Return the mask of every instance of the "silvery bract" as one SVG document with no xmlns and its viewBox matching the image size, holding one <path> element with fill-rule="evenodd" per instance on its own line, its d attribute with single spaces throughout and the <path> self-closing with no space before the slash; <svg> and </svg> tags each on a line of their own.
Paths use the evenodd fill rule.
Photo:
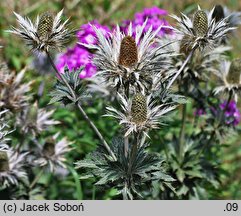
<svg viewBox="0 0 241 216">
<path fill-rule="evenodd" d="M 119 94 L 118 95 L 120 101 L 120 105 L 123 111 L 119 111 L 112 107 L 107 107 L 108 112 L 105 116 L 111 116 L 118 119 L 120 124 L 124 125 L 125 131 L 125 136 L 127 136 L 131 133 L 136 132 L 144 132 L 145 135 L 148 136 L 147 133 L 150 129 L 156 129 L 161 124 L 160 120 L 164 117 L 165 114 L 175 109 L 176 106 L 171 106 L 167 107 L 163 104 L 164 105 L 155 105 L 155 101 L 151 99 L 151 95 L 147 97 L 139 93 L 135 95 L 134 94 L 133 99 L 127 99 Z"/>
</svg>

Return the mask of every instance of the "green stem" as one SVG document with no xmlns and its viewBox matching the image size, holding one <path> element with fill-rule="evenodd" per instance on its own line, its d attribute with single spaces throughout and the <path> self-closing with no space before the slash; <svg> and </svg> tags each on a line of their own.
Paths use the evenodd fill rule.
<svg viewBox="0 0 241 216">
<path fill-rule="evenodd" d="M 128 171 L 128 175 L 131 179 L 132 173 L 131 173 L 134 163 L 137 153 L 139 145 L 140 140 L 141 132 L 136 133 L 134 134 L 135 138 L 133 142 L 132 148 L 131 149 L 129 163 Z"/>
<path fill-rule="evenodd" d="M 110 148 L 109 146 L 102 135 L 92 121 L 90 120 L 88 116 L 83 109 L 79 103 L 77 103 L 77 106 L 81 113 L 84 118 L 88 124 L 89 124 L 92 129 L 96 134 L 107 150 L 110 155 L 111 155 L 114 160 L 116 160 L 116 158 L 113 152 Z M 77 98 L 75 93 L 67 81 L 64 76 L 61 75 L 61 73 L 59 73 L 48 51 L 47 54 L 47 55 L 50 62 L 56 73 L 61 79 L 62 80 L 69 90 L 71 94 L 73 101 L 76 101 L 76 97 Z"/>
<path fill-rule="evenodd" d="M 46 52 L 49 60 L 56 73 L 61 79 L 67 87 L 71 93 L 72 96 L 74 101 L 76 100 L 76 96 L 75 93 L 67 81 L 64 76 L 61 75 L 57 69 L 49 53 L 50 52 Z"/>
<path fill-rule="evenodd" d="M 95 200 L 96 198 L 96 187 L 97 186 L 93 185 L 92 194 L 92 200 Z"/>
<path fill-rule="evenodd" d="M 113 152 L 110 148 L 109 146 L 102 135 L 94 124 L 89 118 L 79 103 L 78 102 L 77 106 L 79 109 L 82 115 L 86 121 L 90 126 L 92 129 L 96 134 L 99 138 L 100 140 L 103 144 L 108 152 L 112 157 L 115 160 L 117 160 L 116 157 Z"/>
<path fill-rule="evenodd" d="M 170 82 L 168 84 L 166 88 L 166 90 L 168 90 L 176 79 L 180 74 L 183 70 L 192 57 L 197 47 L 194 47 L 187 57 L 186 59 L 179 70 L 177 72 Z"/>
<path fill-rule="evenodd" d="M 182 113 L 182 124 L 179 137 L 179 157 L 180 161 L 182 161 L 184 152 L 184 147 L 185 139 L 184 141 L 185 135 L 185 127 L 186 119 L 187 109 L 187 105 L 185 104 L 183 104 Z"/>
<path fill-rule="evenodd" d="M 32 183 L 31 183 L 29 188 L 30 190 L 34 187 L 41 177 L 43 173 L 44 169 L 42 168 L 40 172 L 38 174 L 34 179 Z"/>
<path fill-rule="evenodd" d="M 125 136 L 127 137 L 124 137 L 124 152 L 126 159 L 128 157 L 129 147 L 129 136 Z M 127 82 L 125 86 L 125 94 L 127 99 L 129 99 L 129 95 L 130 91 L 129 86 L 129 82 Z"/>
</svg>

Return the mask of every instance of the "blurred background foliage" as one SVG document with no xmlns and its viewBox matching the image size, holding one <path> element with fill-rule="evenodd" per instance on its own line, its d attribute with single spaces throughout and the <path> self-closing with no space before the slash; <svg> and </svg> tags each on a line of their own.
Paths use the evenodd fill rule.
<svg viewBox="0 0 241 216">
<path fill-rule="evenodd" d="M 195 1 L 191 0 L 162 0 L 151 0 L 145 1 L 131 0 L 51 0 L 40 0 L 36 1 L 32 0 L 10 0 L 6 1 L 0 1 L 0 45 L 4 47 L 0 51 L 0 60 L 6 61 L 10 68 L 17 72 L 27 65 L 30 66 L 33 59 L 25 45 L 23 45 L 22 40 L 5 32 L 11 25 L 17 26 L 13 11 L 33 18 L 38 14 L 45 11 L 50 11 L 57 12 L 64 7 L 64 12 L 65 18 L 71 17 L 71 26 L 78 29 L 83 24 L 95 19 L 99 21 L 99 23 L 111 26 L 120 22 L 125 19 L 132 19 L 134 14 L 141 11 L 147 7 L 157 6 L 166 10 L 171 14 L 180 12 L 189 13 L 196 9 L 197 5 Z M 54 119 L 58 120 L 62 123 L 47 133 L 53 134 L 60 131 L 62 136 L 67 136 L 69 140 L 74 142 L 74 150 L 67 155 L 70 166 L 68 176 L 64 180 L 58 177 L 54 177 L 47 173 L 40 179 L 40 183 L 46 188 L 45 198 L 50 199 L 112 199 L 115 193 L 113 189 L 106 191 L 94 186 L 93 182 L 89 181 L 83 181 L 79 184 L 79 178 L 76 172 L 71 166 L 76 161 L 84 158 L 85 155 L 95 149 L 98 143 L 97 139 L 91 130 L 78 112 L 73 111 L 74 107 L 68 107 L 58 106 L 54 114 Z M 225 149 L 221 152 L 223 168 L 229 173 L 228 177 L 224 175 L 222 181 L 222 186 L 212 194 L 210 194 L 210 199 L 241 199 L 241 135 L 229 137 L 224 142 L 230 147 Z M 109 142 L 120 128 L 115 121 L 109 119 L 103 120 L 102 116 L 105 112 L 106 102 L 97 98 L 92 98 L 94 99 L 85 104 L 86 112 L 103 134 Z M 39 99 L 40 107 L 47 107 L 50 99 L 48 95 L 54 84 L 56 79 L 53 73 L 40 74 L 36 69 L 29 69 L 24 80 L 36 80 L 32 87 L 33 100 Z M 151 135 L 152 139 L 150 148 L 154 151 L 161 151 L 165 146 L 162 139 L 178 132 L 181 124 L 180 120 L 180 116 L 173 115 L 174 119 L 169 125 L 161 128 L 159 132 Z M 241 11 L 241 0 L 210 0 L 208 1 L 198 1 L 199 5 L 203 8 L 210 9 L 216 4 L 226 5 L 231 10 Z M 240 57 L 241 43 L 239 38 L 241 37 L 241 29 L 239 29 L 238 34 L 232 39 L 231 43 L 233 47 L 232 57 Z M 40 99 L 37 94 L 40 84 L 44 81 L 45 83 L 44 91 Z M 189 103 L 188 111 L 189 115 L 193 116 L 193 109 Z M 193 130 L 193 123 L 187 126 L 187 132 Z M 172 19 L 167 17 L 168 22 L 173 23 Z M 69 45 L 73 44 L 77 41 L 73 39 Z M 40 199 L 44 197 L 36 197 Z"/>
</svg>

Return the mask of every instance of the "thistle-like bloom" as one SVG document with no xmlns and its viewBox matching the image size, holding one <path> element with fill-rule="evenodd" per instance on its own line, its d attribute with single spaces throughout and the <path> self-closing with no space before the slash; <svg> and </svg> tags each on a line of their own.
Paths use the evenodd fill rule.
<svg viewBox="0 0 241 216">
<path fill-rule="evenodd" d="M 218 21 L 213 17 L 214 7 L 208 14 L 198 6 L 198 10 L 195 13 L 192 20 L 184 14 L 182 13 L 180 18 L 174 15 L 171 16 L 178 22 L 178 29 L 175 31 L 183 36 L 183 44 L 187 49 L 191 49 L 198 48 L 202 49 L 207 47 L 212 48 L 218 45 L 223 37 L 231 30 L 236 29 L 230 26 L 228 22 L 228 17 L 221 19 Z"/>
<path fill-rule="evenodd" d="M 80 44 L 88 48 L 96 50 L 96 52 L 93 61 L 97 68 L 97 72 L 96 76 L 102 76 L 106 85 L 111 84 L 112 87 L 124 90 L 128 86 L 134 86 L 142 90 L 148 89 L 149 86 L 152 81 L 153 76 L 167 69 L 171 63 L 169 60 L 170 52 L 165 51 L 162 47 L 153 46 L 156 37 L 162 26 L 160 26 L 157 30 L 153 32 L 151 26 L 146 34 L 142 37 L 146 22 L 143 25 L 136 28 L 134 33 L 130 23 L 127 34 L 121 32 L 119 26 L 117 26 L 114 32 L 109 34 L 109 37 L 106 38 L 102 31 L 93 26 L 99 42 L 97 45 L 93 44 Z"/>
<path fill-rule="evenodd" d="M 107 107 L 108 113 L 104 116 L 111 116 L 118 119 L 121 125 L 124 125 L 126 131 L 124 136 L 128 136 L 130 133 L 137 132 L 144 132 L 144 134 L 148 136 L 147 131 L 151 129 L 156 129 L 161 124 L 160 119 L 167 113 L 173 110 L 176 106 L 167 106 L 163 104 L 161 105 L 155 105 L 155 101 L 151 100 L 151 95 L 147 97 L 140 93 L 135 94 L 132 99 L 127 100 L 122 96 L 118 93 L 118 94 L 123 112 L 119 111 L 116 109 L 111 107 Z"/>
<path fill-rule="evenodd" d="M 39 158 L 33 161 L 36 166 L 47 167 L 52 172 L 56 171 L 56 168 L 61 167 L 65 168 L 66 167 L 64 162 L 66 161 L 65 154 L 71 150 L 70 145 L 73 143 L 69 142 L 66 138 L 60 139 L 62 140 L 57 141 L 59 134 L 57 133 L 52 137 L 46 140 L 44 145 L 40 147 L 39 148 Z"/>
<path fill-rule="evenodd" d="M 27 179 L 27 175 L 23 167 L 25 160 L 25 156 L 29 153 L 24 153 L 20 154 L 16 152 L 15 152 L 10 148 L 6 149 L 5 147 L 0 146 L 0 186 L 7 187 L 8 187 L 12 185 L 18 185 L 19 181 L 25 180 Z"/>
<path fill-rule="evenodd" d="M 61 19 L 63 11 L 62 9 L 55 17 L 52 13 L 48 12 L 43 13 L 40 17 L 38 15 L 34 24 L 28 17 L 25 18 L 16 13 L 14 13 L 20 26 L 19 29 L 12 26 L 12 30 L 7 31 L 18 35 L 26 41 L 27 45 L 29 45 L 32 51 L 37 51 L 42 52 L 47 51 L 47 52 L 51 49 L 55 49 L 60 50 L 64 45 L 70 38 L 72 36 L 73 30 L 69 30 L 66 26 L 69 19 L 62 23 L 61 24 Z"/>
<path fill-rule="evenodd" d="M 12 112 L 21 110 L 28 105 L 29 96 L 25 95 L 30 91 L 30 87 L 33 82 L 26 83 L 22 84 L 22 80 L 26 71 L 26 69 L 21 70 L 17 75 L 13 72 L 11 72 L 5 64 L 1 64 L 3 65 L 0 65 L 0 107 L 12 111 Z"/>
<path fill-rule="evenodd" d="M 17 126 L 19 126 L 21 130 L 24 134 L 26 134 L 30 133 L 35 136 L 44 130 L 45 130 L 50 126 L 58 124 L 59 122 L 52 119 L 51 118 L 51 117 L 55 110 L 47 111 L 44 109 L 39 109 L 37 105 L 37 103 L 35 103 L 32 107 L 28 107 L 24 109 L 22 113 L 18 116 L 17 121 Z"/>
<path fill-rule="evenodd" d="M 220 86 L 216 87 L 214 90 L 215 94 L 224 93 L 230 93 L 235 97 L 235 101 L 239 100 L 238 99 L 238 95 L 240 94 L 241 90 L 241 59 L 234 59 L 232 62 L 224 61 L 220 64 L 220 69 L 219 73 L 215 73 L 218 77 L 220 82 Z"/>
</svg>

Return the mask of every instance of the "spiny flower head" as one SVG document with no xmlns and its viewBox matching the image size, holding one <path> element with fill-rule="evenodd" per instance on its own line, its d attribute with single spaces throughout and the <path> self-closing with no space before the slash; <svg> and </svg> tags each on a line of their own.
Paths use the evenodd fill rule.
<svg viewBox="0 0 241 216">
<path fill-rule="evenodd" d="M 184 14 L 181 14 L 181 18 L 174 15 L 171 16 L 178 22 L 178 29 L 175 29 L 175 32 L 182 35 L 186 40 L 185 45 L 191 47 L 191 49 L 198 48 L 203 49 L 207 47 L 212 48 L 219 45 L 224 36 L 230 31 L 236 28 L 229 25 L 228 18 L 226 17 L 222 19 L 218 20 L 212 16 L 215 9 L 214 7 L 208 14 L 198 6 L 198 10 L 196 11 L 192 20 Z"/>
<path fill-rule="evenodd" d="M 146 22 L 143 25 L 138 27 L 134 31 L 130 23 L 127 34 L 121 31 L 119 26 L 117 26 L 114 32 L 109 34 L 107 39 L 102 32 L 94 26 L 93 27 L 97 35 L 98 43 L 93 45 L 80 43 L 81 45 L 87 47 L 85 48 L 96 50 L 93 61 L 95 66 L 97 67 L 97 71 L 96 76 L 100 76 L 103 78 L 106 85 L 118 90 L 123 91 L 128 86 L 131 88 L 136 88 L 141 90 L 139 91 L 146 91 L 151 83 L 154 76 L 161 73 L 166 70 L 171 63 L 169 59 L 171 54 L 161 47 L 153 46 L 155 42 L 156 37 L 162 26 L 160 26 L 156 31 L 152 31 L 152 26 L 143 37 L 142 37 Z"/>
<path fill-rule="evenodd" d="M 39 146 L 38 153 L 36 153 L 36 157 L 33 161 L 33 162 L 36 166 L 40 166 L 45 167 L 51 171 L 52 172 L 56 171 L 56 168 L 61 167 L 65 168 L 66 167 L 64 162 L 66 161 L 65 154 L 71 150 L 72 148 L 69 146 L 73 143 L 70 142 L 65 138 L 58 140 L 59 132 L 52 137 L 48 138 L 42 146 Z"/>
<path fill-rule="evenodd" d="M 44 12 L 40 17 L 38 15 L 34 24 L 29 18 L 25 18 L 16 13 L 13 13 L 16 15 L 18 23 L 19 23 L 20 27 L 19 29 L 14 27 L 7 32 L 13 33 L 18 35 L 26 41 L 27 45 L 29 45 L 32 51 L 47 52 L 51 49 L 55 49 L 60 50 L 63 48 L 64 44 L 68 42 L 74 31 L 66 28 L 68 22 L 68 18 L 64 23 L 61 23 L 61 19 L 63 11 L 62 9 L 55 17 L 49 12 Z"/>
<path fill-rule="evenodd" d="M 15 74 L 14 72 L 10 71 L 6 65 L 0 65 L 0 107 L 6 109 L 10 110 L 12 112 L 20 111 L 25 108 L 28 104 L 29 97 L 27 94 L 30 90 L 30 86 L 31 86 L 33 82 L 25 83 L 22 82 L 24 75 L 26 71 L 26 68 L 20 71 L 19 73 Z"/>
<path fill-rule="evenodd" d="M 141 93 L 135 94 L 132 99 L 127 99 L 118 93 L 118 98 L 119 98 L 122 111 L 118 111 L 118 110 L 112 107 L 107 107 L 107 114 L 104 116 L 111 116 L 119 120 L 120 125 L 124 125 L 125 132 L 125 136 L 127 136 L 131 133 L 136 132 L 144 133 L 147 137 L 148 136 L 147 132 L 152 129 L 156 129 L 161 124 L 160 120 L 163 116 L 172 110 L 177 106 L 167 106 L 163 104 L 161 105 L 155 105 L 155 101 L 152 99 L 152 95 L 146 96 Z"/>
<path fill-rule="evenodd" d="M 235 101 L 239 100 L 238 99 L 238 96 L 241 92 L 241 78 L 240 80 L 241 72 L 241 59 L 234 59 L 232 62 L 224 61 L 220 64 L 220 68 L 218 72 L 215 73 L 215 75 L 217 75 L 219 79 L 220 85 L 214 89 L 215 94 L 222 93 L 230 93 L 235 97 Z"/>
<path fill-rule="evenodd" d="M 28 153 L 19 153 L 15 151 L 11 148 L 7 148 L 2 146 L 0 146 L 0 186 L 6 187 L 10 187 L 12 185 L 18 185 L 19 181 L 26 180 L 27 180 L 27 175 L 24 169 L 23 168 L 25 162 L 25 158 Z"/>
<path fill-rule="evenodd" d="M 35 136 L 41 132 L 46 129 L 50 126 L 58 124 L 59 122 L 52 119 L 51 118 L 51 117 L 54 112 L 54 110 L 48 111 L 42 108 L 42 109 L 38 107 L 37 103 L 34 103 L 34 105 L 27 107 L 20 113 L 17 119 L 16 125 L 20 128 L 23 133 L 26 134 L 30 133 Z"/>
</svg>

